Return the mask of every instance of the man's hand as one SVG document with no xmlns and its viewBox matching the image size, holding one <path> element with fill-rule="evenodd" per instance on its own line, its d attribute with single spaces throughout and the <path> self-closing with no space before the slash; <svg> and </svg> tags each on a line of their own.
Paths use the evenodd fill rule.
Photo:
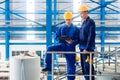
<svg viewBox="0 0 120 80">
<path fill-rule="evenodd" d="M 72 44 L 73 43 L 72 39 L 68 39 L 70 40 L 65 40 L 67 43 Z"/>
<path fill-rule="evenodd" d="M 88 51 L 86 50 L 82 51 L 85 53 L 88 53 Z"/>
</svg>

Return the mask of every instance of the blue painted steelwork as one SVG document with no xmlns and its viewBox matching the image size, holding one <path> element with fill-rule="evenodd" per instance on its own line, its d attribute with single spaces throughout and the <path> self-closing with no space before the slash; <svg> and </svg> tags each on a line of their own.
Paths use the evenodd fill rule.
<svg viewBox="0 0 120 80">
<path fill-rule="evenodd" d="M 101 5 L 101 8 L 103 6 L 114 11 L 120 12 L 120 11 L 118 11 L 109 7 L 106 6 L 108 5 L 112 5 L 110 4 L 119 0 L 107 1 L 106 2 L 104 1 L 102 5 L 100 0 L 100 3 L 92 0 L 89 0 L 97 4 Z"/>
<path fill-rule="evenodd" d="M 25 37 L 26 35 L 25 33 L 16 33 L 14 34 L 14 33 L 10 34 L 11 37 Z M 105 33 L 105 37 L 109 36 L 114 37 L 115 36 L 117 37 L 117 36 L 120 36 L 120 33 Z M 45 38 L 46 34 L 42 34 L 42 33 L 41 34 L 32 34 L 32 33 L 30 34 L 29 35 L 34 35 L 39 37 Z M 4 33 L 0 33 L 0 37 L 4 37 L 5 34 Z M 100 36 L 100 34 L 98 33 L 96 34 L 96 36 Z M 28 35 L 28 34 L 27 34 Z M 53 35 L 53 34 L 52 35 Z"/>
<path fill-rule="evenodd" d="M 12 43 L 12 42 L 8 44 L 10 45 L 46 45 L 46 43 L 40 42 L 14 42 Z M 0 42 L 0 45 L 5 45 L 7 43 Z"/>
<path fill-rule="evenodd" d="M 104 26 L 105 22 L 104 23 L 105 19 L 105 7 L 103 7 L 105 3 L 105 0 L 100 0 L 102 8 L 101 6 L 100 10 L 101 8 L 100 13 L 101 11 L 100 17 L 101 23 L 100 23 L 102 28 L 106 27 Z M 105 41 L 105 35 L 104 31 L 101 31 L 101 38 L 100 36 L 101 42 L 101 47 L 102 45 L 101 50 L 102 53 L 104 50 L 104 46 L 103 48 Z"/>
<path fill-rule="evenodd" d="M 45 31 L 46 29 L 46 27 L 0 27 L 0 31 L 28 31 L 26 30 L 33 31 Z M 105 26 L 107 27 L 98 27 L 97 26 L 96 31 L 120 31 L 120 27 L 118 26 L 111 27 Z M 52 27 L 53 32 L 54 31 L 58 28 L 54 26 L 55 27 Z"/>
<path fill-rule="evenodd" d="M 56 21 L 57 9 L 57 2 L 58 1 L 54 0 L 54 25 L 56 25 Z"/>
<path fill-rule="evenodd" d="M 94 8 L 90 10 L 89 9 L 89 13 L 95 10 L 100 8 L 102 6 L 98 6 Z M 55 25 L 52 26 L 57 26 L 65 23 L 65 21 L 61 21 L 63 22 L 58 23 Z M 73 17 L 73 19 L 80 17 L 80 15 L 76 15 L 78 16 Z"/>
<path fill-rule="evenodd" d="M 29 13 L 26 12 L 24 11 L 22 13 L 21 11 L 17 11 L 16 13 L 15 11 L 12 11 L 12 14 L 17 14 L 17 16 L 21 17 L 21 15 L 20 14 L 46 14 L 45 10 L 37 11 L 37 12 L 29 12 Z M 107 14 L 114 14 L 115 13 L 116 14 L 120 13 L 120 11 L 114 10 L 114 9 L 107 7 L 112 10 L 117 12 L 111 12 L 110 10 L 109 12 L 106 12 Z M 63 14 L 66 10 L 60 10 L 60 11 L 57 11 L 57 14 Z M 88 14 L 100 14 L 100 12 L 92 12 Z M 0 7 L 0 9 L 4 10 L 5 9 Z M 69 7 L 72 7 L 72 6 L 69 6 L 68 8 L 65 8 L 65 9 L 68 9 Z M 74 12 L 74 11 L 73 14 L 79 14 Z M 96 8 L 99 9 L 100 8 L 100 6 Z M 51 13 L 54 14 L 54 12 Z M 107 4 L 108 5 L 108 4 Z M 19 14 L 19 15 L 18 15 Z M 19 15 L 20 15 L 20 16 Z M 23 17 L 23 16 L 22 16 Z M 25 18 L 25 17 L 24 17 Z"/>
<path fill-rule="evenodd" d="M 34 42 L 30 43 L 26 42 L 12 42 L 14 43 L 9 43 L 9 45 L 46 45 L 46 43 L 40 42 Z M 106 42 L 103 44 L 108 45 L 118 45 L 119 44 L 120 46 L 120 42 Z M 0 45 L 5 45 L 7 43 L 0 42 Z M 97 45 L 101 45 L 101 42 L 96 42 Z"/>
<path fill-rule="evenodd" d="M 46 27 L 19 27 L 15 26 L 17 27 L 0 27 L 0 31 L 29 31 L 27 30 L 32 31 L 45 31 L 46 29 Z"/>
<path fill-rule="evenodd" d="M 5 31 L 7 32 L 3 35 L 7 37 L 5 38 L 8 39 L 8 40 L 5 41 L 7 42 L 6 44 L 7 46 L 8 41 L 9 39 L 8 35 L 9 37 L 9 31 L 28 31 L 26 30 L 35 31 L 45 31 L 45 29 L 48 33 L 47 34 L 48 43 L 47 41 L 48 44 L 47 45 L 51 44 L 52 40 L 51 42 L 52 39 L 51 36 L 52 38 L 51 33 L 52 31 L 56 31 L 57 27 L 56 26 L 60 25 L 66 22 L 63 22 L 65 21 L 58 23 L 56 23 L 56 20 L 57 14 L 63 14 L 65 10 L 64 9 L 69 8 L 67 7 L 65 8 L 61 10 L 56 10 L 57 6 L 57 4 L 61 3 L 60 4 L 64 2 L 56 2 L 58 1 L 54 0 L 54 8 L 53 13 L 50 8 L 52 7 L 50 6 L 53 2 L 52 2 L 48 0 L 46 0 L 46 2 L 45 1 L 40 3 L 46 3 L 47 8 L 46 7 L 47 11 L 46 13 L 45 10 L 41 10 L 34 13 L 27 13 L 30 14 L 44 14 L 48 15 L 45 17 L 47 18 L 42 20 L 46 20 L 47 25 L 44 25 L 36 21 L 34 21 L 30 20 L 29 21 L 36 23 L 36 24 L 40 26 L 35 27 L 37 26 L 33 26 L 32 28 L 21 27 L 23 26 L 19 27 L 15 26 L 15 27 L 12 26 L 8 27 L 2 26 L 4 27 L 0 27 L 0 31 Z M 117 5 L 110 4 L 119 0 L 104 1 L 106 0 L 100 0 L 100 2 L 98 2 L 94 0 L 89 0 L 92 2 L 98 4 L 98 6 L 94 8 L 89 11 L 90 14 L 100 14 L 101 16 L 101 20 L 104 20 L 102 21 L 107 20 L 105 17 L 106 14 L 120 14 L 119 7 L 115 6 Z M 19 14 L 26 14 L 26 11 L 10 11 L 8 6 L 9 6 L 10 3 L 9 0 L 4 0 L 6 1 L 0 2 L 0 4 L 5 3 L 5 8 L 0 7 L 0 9 L 1 9 L 5 12 L 0 12 L 0 14 L 5 14 L 6 18 L 4 19 L 9 20 L 10 13 L 11 14 L 13 14 L 19 16 L 22 20 L 24 19 L 25 21 L 26 19 L 27 21 L 28 19 L 21 15 Z M 111 27 L 107 26 L 101 26 L 96 28 L 96 31 L 102 31 L 101 35 L 100 33 L 101 38 L 101 42 L 102 46 L 104 44 L 111 44 L 109 43 L 103 42 L 106 36 L 104 32 L 105 31 L 120 31 L 120 29 L 119 25 Z M 54 26 L 53 24 L 51 28 L 51 26 L 52 20 L 50 20 L 51 16 L 50 18 L 51 14 L 54 14 Z M 107 11 L 105 12 L 104 8 L 106 8 L 110 10 L 111 11 Z M 102 9 L 101 10 L 100 12 L 94 11 L 98 9 Z M 17 35 L 18 34 L 12 35 L 10 34 L 12 37 Z M 115 43 L 110 43 L 113 44 L 119 44 L 119 42 Z M 112 20 L 118 20 L 115 18 L 113 19 L 112 17 Z M 104 25 L 103 21 L 102 23 L 101 21 L 101 25 Z M 79 15 L 75 17 L 74 18 L 80 17 L 79 16 Z M 14 1 L 11 1 L 11 3 L 14 3 Z M 28 45 L 30 44 L 26 43 L 24 44 Z M 110 5 L 113 7 L 108 6 L 106 5 Z M 109 34 L 111 37 L 112 35 L 113 34 Z M 72 5 L 70 6 L 69 7 L 70 7 L 74 6 Z M 114 34 L 113 35 L 117 35 L 116 33 Z M 19 43 L 18 43 L 19 46 L 21 44 Z M 63 20 L 61 19 L 63 18 L 59 19 L 59 20 Z M 10 24 L 8 23 L 10 22 L 6 23 L 6 24 Z M 16 42 L 15 45 L 17 45 L 17 44 Z M 67 2 L 70 3 L 72 2 Z M 65 1 L 64 3 L 66 3 Z M 109 18 L 108 20 L 110 20 Z M 14 43 L 12 44 L 14 45 Z M 36 43 L 35 45 L 37 45 Z M 52 3 L 49 3 L 50 2 Z M 116 8 L 118 9 L 115 9 Z"/>
<path fill-rule="evenodd" d="M 1 3 L 0 1 L 0 4 L 4 3 L 6 1 L 2 1 Z"/>
<path fill-rule="evenodd" d="M 47 45 L 46 43 L 47 47 L 52 44 L 52 0 L 46 0 L 46 39 L 47 43 L 46 41 Z M 48 80 L 52 80 L 52 74 L 52 73 L 48 71 L 48 73 L 49 77 L 48 75 L 47 78 Z M 50 75 L 51 75 L 51 76 L 50 76 Z"/>
<path fill-rule="evenodd" d="M 54 25 L 56 25 L 56 21 L 57 11 L 57 0 L 54 0 Z M 54 62 L 54 68 L 57 68 L 58 64 L 58 59 L 56 54 L 54 54 L 54 60 L 55 64 Z M 56 33 L 52 34 L 54 35 L 54 44 L 56 44 L 56 39 L 55 41 Z"/>
<path fill-rule="evenodd" d="M 46 45 L 46 43 L 42 42 L 16 42 L 12 43 L 8 43 L 11 45 Z"/>
<path fill-rule="evenodd" d="M 46 0 L 46 35 L 47 47 L 52 44 L 52 1 L 50 0 Z"/>
<path fill-rule="evenodd" d="M 6 60 L 9 60 L 9 45 L 10 47 L 9 42 L 10 38 L 9 37 L 9 33 L 10 32 L 6 31 L 5 40 L 5 49 L 6 53 L 5 57 L 6 55 Z"/>
<path fill-rule="evenodd" d="M 34 21 L 23 16 L 17 13 L 13 13 L 12 11 L 9 11 L 9 14 L 13 14 L 22 18 L 25 20 L 27 20 L 39 25 L 44 27 L 46 26 L 36 21 Z M 6 9 L 5 9 L 1 7 L 0 8 L 1 9 L 6 11 L 4 12 L 7 12 Z M 8 2 L 7 0 L 6 2 Z"/>
<path fill-rule="evenodd" d="M 5 20 L 9 22 L 5 22 L 6 25 L 9 25 L 10 24 L 9 19 L 10 21 L 10 12 L 9 14 L 10 9 L 10 5 L 9 2 L 10 4 L 9 0 L 6 0 L 5 3 L 5 10 L 6 8 L 5 13 Z M 6 29 L 5 36 L 5 46 L 6 56 L 6 60 L 9 60 L 9 33 Z M 8 26 L 7 26 L 5 27 L 10 27 Z"/>
</svg>

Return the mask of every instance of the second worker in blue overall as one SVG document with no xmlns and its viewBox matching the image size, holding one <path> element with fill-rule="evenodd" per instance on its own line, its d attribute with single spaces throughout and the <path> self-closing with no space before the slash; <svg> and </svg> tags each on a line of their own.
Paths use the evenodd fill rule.
<svg viewBox="0 0 120 80">
<path fill-rule="evenodd" d="M 91 55 L 92 57 L 91 64 L 93 61 L 93 56 L 94 54 L 88 52 L 93 52 L 95 48 L 95 35 L 96 37 L 95 28 L 96 26 L 94 20 L 89 17 L 88 14 L 88 7 L 85 5 L 81 5 L 79 9 L 80 17 L 82 18 L 83 22 L 80 28 L 79 43 L 80 44 L 79 47 L 80 51 L 84 53 L 82 54 L 81 55 L 81 61 L 82 71 L 84 75 L 87 75 L 87 76 L 85 76 L 85 80 L 95 80 L 94 77 L 94 67 L 92 63 L 91 66 L 92 64 L 91 68 L 92 66 L 92 71 L 91 72 L 93 76 L 92 75 L 92 79 L 90 79 L 90 77 L 88 75 L 90 75 L 90 54 L 93 54 Z"/>
</svg>

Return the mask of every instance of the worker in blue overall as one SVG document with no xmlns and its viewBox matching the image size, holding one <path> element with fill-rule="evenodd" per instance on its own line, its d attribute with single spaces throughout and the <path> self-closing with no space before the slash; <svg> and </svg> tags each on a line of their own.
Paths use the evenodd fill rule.
<svg viewBox="0 0 120 80">
<path fill-rule="evenodd" d="M 74 24 L 73 26 L 72 20 L 73 16 L 71 12 L 70 11 L 66 11 L 64 14 L 65 25 L 63 25 L 60 27 L 59 28 L 56 33 L 56 39 L 58 43 L 56 45 L 52 45 L 47 48 L 47 51 L 56 51 L 71 52 L 75 52 L 75 47 L 78 43 L 79 35 L 79 30 Z M 76 60 L 75 59 L 75 55 L 76 57 L 75 53 L 64 53 L 66 59 L 67 65 L 67 71 L 68 77 L 67 75 L 67 80 L 75 80 L 75 76 L 72 75 L 75 75 L 75 69 L 76 71 L 75 64 Z M 47 53 L 46 54 L 46 59 L 45 57 L 46 66 L 43 70 L 42 68 L 42 71 L 51 71 L 52 63 L 51 59 L 52 60 L 51 56 L 52 58 L 51 54 Z M 68 76 L 71 75 L 73 76 Z"/>
<path fill-rule="evenodd" d="M 89 17 L 88 14 L 88 6 L 87 6 L 83 4 L 81 5 L 80 5 L 79 9 L 80 17 L 81 17 L 83 21 L 81 27 L 80 27 L 79 42 L 79 48 L 81 52 L 82 52 L 84 53 L 80 55 L 81 57 L 81 61 L 82 71 L 84 75 L 90 75 L 90 52 L 94 52 L 95 46 L 95 35 L 96 37 L 95 28 L 96 26 L 94 20 Z M 94 75 L 94 68 L 93 63 L 92 65 L 92 73 L 91 71 L 92 75 L 93 75 Z M 90 78 L 89 76 L 85 76 L 85 80 L 90 80 Z M 93 58 L 94 54 L 91 53 L 92 59 L 91 63 L 93 62 Z M 94 77 L 95 76 L 92 76 L 92 79 L 91 80 L 95 80 Z"/>
</svg>

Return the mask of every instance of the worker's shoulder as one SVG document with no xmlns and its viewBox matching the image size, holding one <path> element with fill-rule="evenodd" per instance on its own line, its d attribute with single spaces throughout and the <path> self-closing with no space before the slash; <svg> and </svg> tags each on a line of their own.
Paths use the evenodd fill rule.
<svg viewBox="0 0 120 80">
<path fill-rule="evenodd" d="M 78 28 L 78 26 L 74 24 L 72 24 L 72 27 Z"/>
<path fill-rule="evenodd" d="M 59 28 L 58 29 L 64 28 L 66 25 L 61 25 L 57 27 Z"/>
<path fill-rule="evenodd" d="M 73 24 L 73 26 L 72 26 L 75 30 L 79 30 L 79 27 L 78 26 Z"/>
<path fill-rule="evenodd" d="M 88 20 L 89 22 L 94 23 L 96 22 L 91 18 L 89 16 Z"/>
</svg>

